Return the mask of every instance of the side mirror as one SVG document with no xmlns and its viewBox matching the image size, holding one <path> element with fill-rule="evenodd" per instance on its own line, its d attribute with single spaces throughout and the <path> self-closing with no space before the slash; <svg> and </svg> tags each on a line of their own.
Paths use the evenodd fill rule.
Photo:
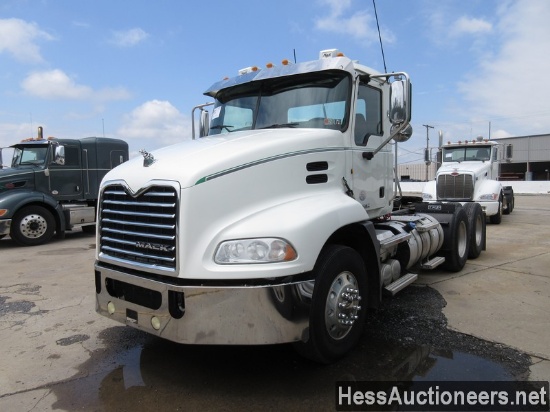
<svg viewBox="0 0 550 412">
<path fill-rule="evenodd" d="M 406 127 L 395 134 L 393 133 L 393 129 L 394 129 L 398 126 L 392 126 L 392 133 L 394 141 L 400 143 L 408 141 L 412 135 L 413 131 L 412 127 L 409 123 Z"/>
<path fill-rule="evenodd" d="M 400 125 L 404 123 L 409 123 L 411 118 L 410 111 L 410 83 L 407 78 L 404 80 L 397 80 L 390 84 L 390 97 L 389 118 L 392 125 Z"/>
<path fill-rule="evenodd" d="M 209 113 L 202 108 L 209 106 L 214 105 L 214 101 L 209 103 L 201 104 L 194 107 L 191 114 L 192 128 L 192 139 L 195 140 L 195 110 L 199 109 L 201 113 L 199 117 L 199 137 L 203 137 L 208 135 L 209 127 Z"/>
<path fill-rule="evenodd" d="M 201 110 L 200 117 L 199 131 L 199 135 L 200 137 L 204 137 L 208 135 L 209 129 L 210 120 L 209 119 L 209 112 L 206 110 Z"/>
<path fill-rule="evenodd" d="M 505 148 L 505 158 L 508 162 L 509 161 L 512 159 L 513 155 L 513 145 L 511 144 L 507 144 Z"/>
<path fill-rule="evenodd" d="M 390 84 L 389 97 L 389 108 L 388 115 L 391 125 L 390 134 L 373 152 L 369 152 L 370 159 L 393 139 L 397 142 L 405 142 L 412 136 L 412 127 L 410 126 L 411 114 L 411 85 L 409 77 L 405 72 L 398 72 L 396 73 L 391 73 L 372 75 L 371 78 L 384 78 L 387 82 L 391 78 L 396 79 Z"/>
<path fill-rule="evenodd" d="M 60 145 L 55 147 L 54 158 L 54 163 L 58 165 L 65 165 L 65 153 L 64 146 Z"/>
</svg>

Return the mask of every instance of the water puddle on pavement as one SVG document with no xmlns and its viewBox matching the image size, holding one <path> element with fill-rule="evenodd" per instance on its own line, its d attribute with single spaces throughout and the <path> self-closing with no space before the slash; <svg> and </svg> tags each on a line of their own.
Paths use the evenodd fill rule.
<svg viewBox="0 0 550 412">
<path fill-rule="evenodd" d="M 367 328 L 358 347 L 347 357 L 332 365 L 320 365 L 307 361 L 295 353 L 291 345 L 251 346 L 185 346 L 162 340 L 133 329 L 121 326 L 110 327 L 99 337 L 106 345 L 105 349 L 95 351 L 72 381 L 51 386 L 57 401 L 52 405 L 53 409 L 108 411 L 179 410 L 335 410 L 335 385 L 336 381 L 501 380 L 525 379 L 529 364 L 527 356 L 511 349 L 447 330 L 438 295 L 428 288 L 412 288 L 417 290 L 393 301 L 368 320 Z"/>
<path fill-rule="evenodd" d="M 324 366 L 314 364 L 299 357 L 289 345 L 257 347 L 229 347 L 183 346 L 147 337 L 145 343 L 119 352 L 112 357 L 102 360 L 103 353 L 96 353 L 82 369 L 92 368 L 102 362 L 101 370 L 87 377 L 54 386 L 53 390 L 58 400 L 52 406 L 57 409 L 72 410 L 111 410 L 116 411 L 165 410 L 254 410 L 258 409 L 289 410 L 301 409 L 334 410 L 335 383 L 339 381 L 410 380 L 514 380 L 512 374 L 496 362 L 465 353 L 437 350 L 429 346 L 401 346 L 382 341 L 366 341 L 352 354 L 336 364 Z"/>
</svg>

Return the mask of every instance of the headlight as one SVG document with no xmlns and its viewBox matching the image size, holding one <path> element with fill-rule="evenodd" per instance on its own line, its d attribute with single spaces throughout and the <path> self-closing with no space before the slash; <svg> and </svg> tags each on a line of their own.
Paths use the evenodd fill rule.
<svg viewBox="0 0 550 412">
<path fill-rule="evenodd" d="M 283 239 L 275 238 L 257 238 L 255 239 L 242 239 L 225 241 L 219 244 L 215 253 L 214 262 L 218 264 L 264 263 L 283 262 L 295 260 L 298 254 L 290 243 Z"/>
<path fill-rule="evenodd" d="M 422 193 L 422 199 L 425 200 L 432 200 L 433 198 L 433 196 L 431 194 L 427 193 Z"/>
<path fill-rule="evenodd" d="M 492 193 L 490 194 L 484 194 L 479 197 L 479 200 L 490 200 L 494 201 L 498 200 L 499 196 L 498 193 Z"/>
</svg>

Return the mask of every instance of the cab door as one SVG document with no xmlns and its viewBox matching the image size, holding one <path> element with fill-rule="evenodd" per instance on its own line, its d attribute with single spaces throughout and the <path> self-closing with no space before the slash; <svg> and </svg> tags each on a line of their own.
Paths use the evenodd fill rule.
<svg viewBox="0 0 550 412">
<path fill-rule="evenodd" d="M 82 177 L 82 162 L 80 154 L 80 147 L 76 145 L 64 144 L 65 150 L 65 161 L 63 165 L 55 163 L 51 163 L 50 168 L 50 185 L 51 193 L 57 200 L 75 200 L 82 199 L 83 192 Z"/>
<path fill-rule="evenodd" d="M 382 100 L 382 90 L 367 83 L 368 79 L 359 79 L 355 108 L 352 142 L 352 174 L 353 190 L 355 199 L 360 202 L 370 215 L 375 216 L 381 215 L 381 209 L 387 209 L 390 202 L 393 173 L 393 163 L 391 146 L 388 144 L 369 160 L 367 153 L 374 151 L 384 140 Z"/>
</svg>

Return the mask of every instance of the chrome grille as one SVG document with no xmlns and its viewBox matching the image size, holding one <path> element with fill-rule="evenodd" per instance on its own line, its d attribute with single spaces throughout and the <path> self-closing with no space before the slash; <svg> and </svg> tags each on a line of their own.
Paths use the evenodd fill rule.
<svg viewBox="0 0 550 412">
<path fill-rule="evenodd" d="M 177 210 L 178 198 L 176 190 L 170 186 L 155 186 L 148 189 L 137 197 L 133 197 L 127 193 L 122 185 L 110 185 L 103 190 L 100 202 L 100 253 L 102 258 L 112 258 L 118 261 L 123 261 L 134 265 L 156 269 L 172 271 L 176 270 L 176 246 Z"/>
<path fill-rule="evenodd" d="M 471 174 L 460 174 L 454 175 L 446 174 L 438 175 L 437 182 L 437 198 L 441 200 L 456 200 L 454 201 L 462 200 L 464 201 L 473 199 L 474 189 L 473 178 Z"/>
</svg>

